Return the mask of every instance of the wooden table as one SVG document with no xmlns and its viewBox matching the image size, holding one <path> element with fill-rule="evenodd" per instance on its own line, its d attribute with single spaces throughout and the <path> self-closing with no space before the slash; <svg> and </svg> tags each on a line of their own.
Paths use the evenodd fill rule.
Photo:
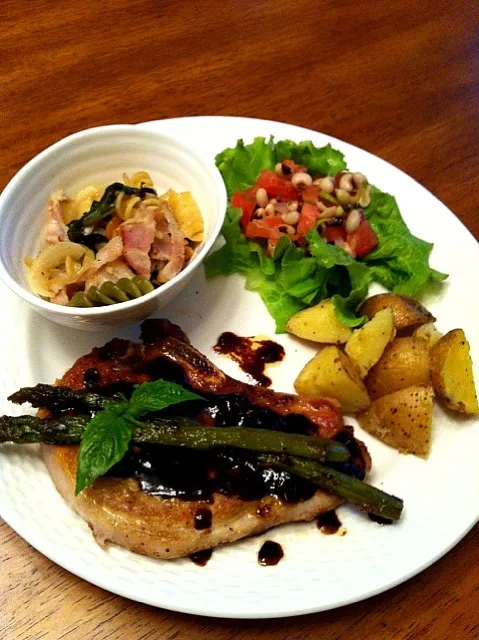
<svg viewBox="0 0 479 640">
<path fill-rule="evenodd" d="M 84 128 L 107 123 L 124 123 L 198 114 L 226 114 L 278 119 L 309 127 L 346 140 L 379 155 L 406 171 L 438 196 L 479 237 L 478 193 L 479 187 L 478 49 L 477 4 L 470 0 L 437 0 L 433 4 L 416 0 L 327 2 L 320 0 L 207 1 L 117 0 L 113 3 L 83 0 L 77 2 L 34 0 L 3 0 L 0 36 L 1 94 L 0 129 L 0 188 L 30 158 L 61 137 Z M 301 618 L 272 621 L 237 621 L 206 619 L 159 610 L 111 595 L 67 573 L 34 551 L 5 524 L 0 524 L 0 637 L 4 640 L 116 639 L 143 640 L 151 639 L 288 640 L 377 638 L 401 640 L 478 637 L 479 527 L 469 534 L 453 551 L 419 576 L 382 595 L 342 609 Z"/>
</svg>

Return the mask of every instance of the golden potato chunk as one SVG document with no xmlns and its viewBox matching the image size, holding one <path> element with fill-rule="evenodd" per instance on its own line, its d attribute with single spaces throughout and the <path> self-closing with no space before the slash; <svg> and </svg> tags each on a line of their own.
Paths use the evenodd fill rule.
<svg viewBox="0 0 479 640">
<path fill-rule="evenodd" d="M 370 400 L 363 382 L 354 367 L 343 353 L 336 346 L 328 346 L 322 350 L 305 366 L 296 379 L 294 385 L 298 394 L 315 397 L 320 396 L 328 396 L 338 400 L 344 412 L 349 413 L 356 413 L 369 406 Z"/>
<path fill-rule="evenodd" d="M 425 340 L 430 348 L 434 346 L 438 340 L 444 335 L 438 330 L 434 323 L 429 323 L 421 326 L 414 330 L 413 335 L 415 337 Z"/>
<path fill-rule="evenodd" d="M 474 381 L 472 363 L 469 344 L 462 329 L 455 329 L 442 336 L 431 349 L 431 378 L 434 389 L 439 398 L 449 408 L 457 412 L 465 414 L 479 414 L 479 408 Z"/>
<path fill-rule="evenodd" d="M 339 321 L 336 316 L 334 304 L 331 300 L 327 299 L 314 306 L 295 313 L 288 321 L 286 327 L 287 331 L 301 338 L 325 344 L 341 344 L 346 342 L 350 337 L 352 333 L 351 329 Z"/>
<path fill-rule="evenodd" d="M 396 338 L 388 345 L 379 361 L 369 371 L 365 383 L 371 398 L 375 399 L 407 387 L 423 385 L 428 385 L 430 381 L 430 360 L 429 349 L 426 341 L 416 337 Z"/>
<path fill-rule="evenodd" d="M 397 449 L 403 453 L 410 453 L 422 458 L 427 458 L 429 453 L 433 412 L 433 403 L 434 393 L 431 386 L 411 386 L 382 397 L 374 401 L 368 410 L 357 416 L 358 422 L 363 429 L 383 442 Z"/>
<path fill-rule="evenodd" d="M 392 340 L 394 333 L 393 313 L 391 309 L 387 308 L 380 311 L 368 322 L 362 327 L 353 331 L 352 335 L 345 345 L 345 351 L 350 360 L 356 365 L 362 378 L 366 376 L 370 368 L 378 362 L 388 343 Z"/>
<path fill-rule="evenodd" d="M 394 316 L 394 325 L 396 329 L 402 329 L 435 322 L 434 316 L 422 305 L 417 301 L 412 298 L 406 296 L 395 294 L 387 293 L 373 296 L 367 299 L 359 308 L 358 313 L 372 318 L 380 311 L 387 308 L 391 308 Z"/>
</svg>

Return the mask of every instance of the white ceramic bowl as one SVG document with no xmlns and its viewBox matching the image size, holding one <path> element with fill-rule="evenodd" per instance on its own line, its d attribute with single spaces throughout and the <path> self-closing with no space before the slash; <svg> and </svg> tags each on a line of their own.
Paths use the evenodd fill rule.
<svg viewBox="0 0 479 640">
<path fill-rule="evenodd" d="M 101 327 L 131 323 L 146 318 L 157 309 L 165 306 L 182 290 L 211 248 L 221 229 L 225 214 L 227 198 L 223 181 L 212 160 L 202 158 L 182 144 L 159 133 L 148 131 L 132 125 L 110 125 L 85 130 L 67 137 L 46 149 L 25 165 L 11 181 L 0 196 L 0 277 L 10 289 L 48 319 L 72 328 L 95 330 Z M 139 170 L 149 171 L 159 194 L 171 188 L 177 191 L 191 191 L 202 213 L 205 226 L 205 239 L 188 265 L 180 274 L 154 291 L 136 300 L 104 307 L 82 309 L 62 306 L 48 302 L 35 295 L 29 288 L 23 260 L 27 256 L 35 256 L 41 246 L 40 241 L 46 221 L 45 206 L 50 194 L 58 189 L 73 193 L 90 184 L 106 184 L 121 180 L 124 172 L 130 175 Z"/>
</svg>

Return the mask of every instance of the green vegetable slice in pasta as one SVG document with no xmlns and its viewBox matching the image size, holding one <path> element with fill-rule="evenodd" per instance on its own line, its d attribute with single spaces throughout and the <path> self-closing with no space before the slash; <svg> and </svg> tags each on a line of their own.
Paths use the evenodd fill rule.
<svg viewBox="0 0 479 640">
<path fill-rule="evenodd" d="M 140 275 L 132 279 L 122 278 L 115 283 L 110 281 L 104 282 L 99 288 L 92 286 L 85 292 L 78 292 L 73 295 L 68 306 L 83 308 L 111 305 L 120 302 L 124 302 L 138 298 L 154 290 L 153 284 L 148 280 Z"/>
</svg>

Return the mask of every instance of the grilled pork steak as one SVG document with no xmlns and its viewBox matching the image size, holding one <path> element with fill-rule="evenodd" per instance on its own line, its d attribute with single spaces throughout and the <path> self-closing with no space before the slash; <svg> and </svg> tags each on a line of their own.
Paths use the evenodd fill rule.
<svg viewBox="0 0 479 640">
<path fill-rule="evenodd" d="M 57 489 L 65 499 L 89 524 L 98 543 L 111 541 L 134 551 L 159 558 L 176 558 L 255 534 L 284 523 L 311 519 L 336 507 L 342 501 L 335 496 L 315 489 L 314 485 L 287 472 L 261 466 L 251 454 L 233 451 L 193 452 L 152 445 L 133 447 L 124 460 L 75 498 L 74 494 L 77 447 L 58 447 L 43 445 L 42 450 L 44 459 Z M 114 388 L 129 393 L 133 385 L 159 377 L 182 383 L 199 392 L 206 401 L 188 404 L 189 415 L 202 424 L 218 426 L 240 424 L 334 437 L 346 442 L 352 453 L 349 472 L 362 476 L 370 468 L 370 460 L 364 445 L 353 438 L 351 428 L 344 427 L 338 405 L 330 399 L 307 399 L 254 386 L 234 380 L 222 372 L 192 346 L 180 328 L 164 320 L 149 320 L 142 324 L 143 345 L 117 339 L 79 359 L 56 384 L 74 389 L 88 388 L 107 393 Z"/>
</svg>

